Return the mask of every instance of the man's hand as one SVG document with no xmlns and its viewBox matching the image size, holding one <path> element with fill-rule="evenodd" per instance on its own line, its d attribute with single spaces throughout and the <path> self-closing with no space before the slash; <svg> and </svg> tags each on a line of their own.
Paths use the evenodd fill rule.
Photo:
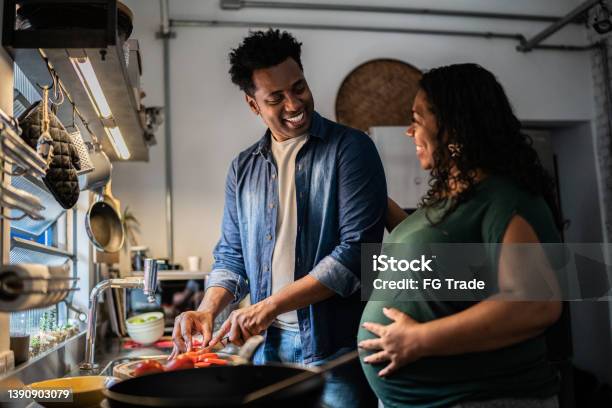
<svg viewBox="0 0 612 408">
<path fill-rule="evenodd" d="M 370 364 L 377 364 L 389 361 L 389 364 L 379 372 L 379 376 L 387 376 L 399 368 L 411 362 L 424 357 L 424 353 L 421 339 L 420 330 L 423 326 L 408 315 L 394 308 L 383 308 L 383 313 L 394 322 L 386 326 L 376 323 L 364 322 L 363 327 L 379 337 L 375 339 L 364 340 L 359 343 L 360 348 L 376 352 L 364 358 L 364 362 Z"/>
<path fill-rule="evenodd" d="M 269 299 L 267 299 L 250 306 L 233 311 L 209 344 L 209 346 L 213 346 L 223 338 L 227 336 L 231 342 L 239 346 L 243 345 L 247 339 L 262 332 L 270 326 L 278 314 L 274 305 Z"/>
<path fill-rule="evenodd" d="M 212 336 L 213 324 L 214 318 L 213 314 L 207 311 L 187 311 L 176 317 L 172 336 L 174 344 L 172 352 L 168 359 L 174 359 L 178 354 L 192 350 L 192 338 L 194 334 L 201 333 L 203 336 L 203 345 L 206 345 L 210 340 Z"/>
</svg>

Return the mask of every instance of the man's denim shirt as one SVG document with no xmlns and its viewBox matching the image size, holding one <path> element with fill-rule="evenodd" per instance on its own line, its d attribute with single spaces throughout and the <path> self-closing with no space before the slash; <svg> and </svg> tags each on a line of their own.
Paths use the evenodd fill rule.
<svg viewBox="0 0 612 408">
<path fill-rule="evenodd" d="M 325 358 L 343 347 L 356 348 L 356 336 L 364 304 L 360 299 L 360 243 L 381 242 L 387 205 L 387 191 L 383 167 L 375 146 L 369 137 L 362 132 L 330 121 L 314 112 L 309 131 L 310 137 L 296 157 L 295 176 L 297 211 L 297 231 L 295 255 L 295 281 L 309 274 L 338 294 L 297 311 L 305 364 Z M 206 287 L 223 287 L 233 294 L 236 303 L 250 293 L 253 305 L 271 295 L 271 266 L 274 247 L 279 200 L 278 193 L 277 170 L 270 151 L 270 130 L 260 141 L 241 153 L 233 160 L 226 179 L 225 205 L 220 239 L 214 250 L 214 264 Z"/>
</svg>

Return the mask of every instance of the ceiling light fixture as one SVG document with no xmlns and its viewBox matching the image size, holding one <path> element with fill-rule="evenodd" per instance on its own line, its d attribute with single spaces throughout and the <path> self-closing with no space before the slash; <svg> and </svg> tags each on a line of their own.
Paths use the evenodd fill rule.
<svg viewBox="0 0 612 408">
<path fill-rule="evenodd" d="M 117 127 L 105 127 L 105 132 L 106 130 L 107 135 L 119 157 L 125 160 L 129 159 L 131 155 L 119 128 Z"/>
<path fill-rule="evenodd" d="M 117 155 L 123 159 L 128 159 L 131 155 L 119 128 L 116 125 L 109 105 L 92 65 L 88 58 L 69 58 L 77 75 L 82 84 L 85 89 L 92 104 L 103 125 L 107 135 Z"/>
</svg>

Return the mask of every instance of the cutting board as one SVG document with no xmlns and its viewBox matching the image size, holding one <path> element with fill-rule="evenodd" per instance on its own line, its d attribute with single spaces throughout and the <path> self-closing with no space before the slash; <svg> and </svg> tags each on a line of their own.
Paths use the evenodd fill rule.
<svg viewBox="0 0 612 408">
<path fill-rule="evenodd" d="M 113 371 L 113 376 L 114 376 L 123 380 L 135 377 L 134 376 L 133 373 L 137 365 L 144 360 L 138 360 L 136 361 L 132 361 L 124 363 L 114 366 Z M 151 356 L 150 359 L 158 361 L 162 364 L 165 364 L 167 360 L 167 355 L 162 355 L 160 356 Z"/>
<path fill-rule="evenodd" d="M 117 365 L 113 368 L 113 375 L 118 378 L 122 380 L 128 379 L 134 377 L 134 371 L 137 365 L 145 359 L 147 358 L 143 358 L 143 360 L 133 361 L 128 362 Z M 217 353 L 219 357 L 230 362 L 230 365 L 239 365 L 245 362 L 238 356 L 222 353 Z M 167 362 L 167 355 L 161 355 L 159 356 L 152 356 L 148 358 L 148 359 L 159 361 L 161 364 L 165 365 Z"/>
</svg>

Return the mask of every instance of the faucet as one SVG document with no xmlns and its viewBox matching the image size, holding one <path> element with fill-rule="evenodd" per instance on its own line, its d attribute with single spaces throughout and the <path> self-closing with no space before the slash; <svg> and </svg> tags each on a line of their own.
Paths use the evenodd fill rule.
<svg viewBox="0 0 612 408">
<path fill-rule="evenodd" d="M 158 265 L 156 259 L 146 258 L 144 264 L 144 277 L 138 277 L 116 278 L 105 280 L 99 283 L 92 289 L 89 300 L 88 323 L 86 338 L 85 360 L 79 367 L 83 370 L 92 370 L 98 367 L 94 362 L 98 297 L 106 288 L 137 288 L 142 289 L 149 303 L 153 303 L 156 301 L 155 294 L 157 287 L 157 277 Z"/>
</svg>

